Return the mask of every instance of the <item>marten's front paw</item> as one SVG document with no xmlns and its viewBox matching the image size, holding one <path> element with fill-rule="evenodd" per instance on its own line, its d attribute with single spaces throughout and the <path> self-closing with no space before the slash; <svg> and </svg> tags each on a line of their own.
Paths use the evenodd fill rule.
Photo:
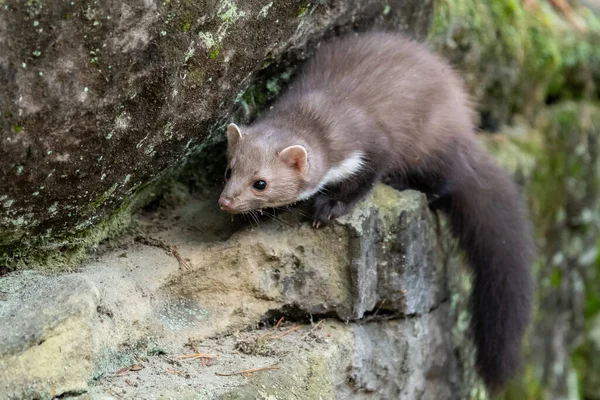
<svg viewBox="0 0 600 400">
<path fill-rule="evenodd" d="M 324 196 L 320 196 L 314 199 L 314 216 L 313 227 L 318 228 L 325 226 L 334 220 L 347 212 L 348 206 L 343 202 Z"/>
</svg>

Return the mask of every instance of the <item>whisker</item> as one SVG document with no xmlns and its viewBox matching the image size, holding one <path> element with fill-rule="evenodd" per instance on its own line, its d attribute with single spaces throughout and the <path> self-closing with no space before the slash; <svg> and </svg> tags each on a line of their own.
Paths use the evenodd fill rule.
<svg viewBox="0 0 600 400">
<path fill-rule="evenodd" d="M 260 217 L 258 215 L 256 210 L 253 210 L 252 213 L 254 219 L 257 225 L 257 228 L 260 224 Z"/>
<path fill-rule="evenodd" d="M 291 212 L 295 214 L 298 214 L 307 218 L 311 218 L 312 216 L 308 213 L 302 210 L 297 208 L 293 208 L 290 206 L 285 206 L 285 210 Z"/>
<path fill-rule="evenodd" d="M 244 215 L 247 215 L 249 217 L 249 221 L 252 226 L 252 222 L 254 222 L 257 226 L 258 228 L 258 221 L 254 213 L 254 210 L 251 210 Z"/>
<path fill-rule="evenodd" d="M 281 220 L 274 216 L 266 213 L 264 214 L 272 220 L 275 221 L 280 224 L 278 225 L 283 225 Z"/>
<path fill-rule="evenodd" d="M 278 222 L 281 225 L 285 224 L 286 225 L 289 227 L 290 227 L 294 226 L 288 222 L 283 220 L 276 215 L 263 210 L 264 214 L 266 215 L 273 220 Z"/>
</svg>

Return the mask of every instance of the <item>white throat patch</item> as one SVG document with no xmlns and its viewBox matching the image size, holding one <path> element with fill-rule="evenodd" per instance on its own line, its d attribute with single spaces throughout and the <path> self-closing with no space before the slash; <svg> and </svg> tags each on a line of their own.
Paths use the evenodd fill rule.
<svg viewBox="0 0 600 400">
<path fill-rule="evenodd" d="M 364 165 L 363 154 L 362 152 L 356 152 L 352 154 L 338 165 L 329 169 L 316 188 L 300 193 L 299 200 L 305 200 L 311 197 L 325 187 L 326 185 L 340 182 L 350 177 L 361 170 Z"/>
</svg>

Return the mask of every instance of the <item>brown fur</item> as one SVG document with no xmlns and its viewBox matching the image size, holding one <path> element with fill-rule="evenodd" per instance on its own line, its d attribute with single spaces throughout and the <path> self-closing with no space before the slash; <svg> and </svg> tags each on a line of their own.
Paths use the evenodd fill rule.
<svg viewBox="0 0 600 400">
<path fill-rule="evenodd" d="M 230 212 L 246 212 L 257 208 L 293 203 L 304 193 L 314 194 L 315 218 L 318 226 L 345 213 L 368 192 L 379 179 L 399 188 L 416 188 L 428 194 L 432 205 L 448 213 L 453 231 L 457 235 L 475 274 L 472 298 L 473 326 L 479 371 L 490 391 L 496 391 L 517 371 L 522 337 L 530 315 L 532 284 L 529 268 L 533 255 L 531 229 L 517 189 L 506 173 L 487 156 L 476 139 L 472 110 L 462 82 L 447 63 L 424 46 L 391 33 L 374 33 L 350 37 L 324 44 L 302 70 L 301 74 L 261 120 L 251 126 L 241 128 L 242 136 L 236 144 L 230 140 L 228 158 L 233 172 L 222 194 Z M 325 192 L 320 191 L 325 176 L 357 152 L 362 154 L 362 166 L 343 179 L 327 183 Z M 296 144 L 306 149 L 307 167 L 301 170 L 281 158 L 280 151 Z M 268 185 L 266 191 L 258 192 L 251 187 L 256 179 L 264 179 Z"/>
</svg>

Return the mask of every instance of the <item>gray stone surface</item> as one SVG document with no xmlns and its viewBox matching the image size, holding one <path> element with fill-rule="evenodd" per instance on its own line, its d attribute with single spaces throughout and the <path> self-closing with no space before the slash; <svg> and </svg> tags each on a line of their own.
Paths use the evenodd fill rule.
<svg viewBox="0 0 600 400">
<path fill-rule="evenodd" d="M 448 327 L 451 322 L 449 304 L 444 304 L 435 310 L 419 317 L 402 320 L 364 324 L 353 327 L 354 343 L 351 366 L 348 374 L 350 385 L 343 388 L 347 394 L 340 398 L 428 399 L 458 399 L 466 393 L 464 383 L 461 379 L 461 367 L 456 357 L 452 354 L 453 348 L 451 333 Z"/>
<path fill-rule="evenodd" d="M 138 221 L 139 231 L 75 273 L 46 276 L 36 272 L 13 273 L 0 278 L 0 385 L 7 398 L 49 398 L 62 394 L 116 398 L 200 397 L 253 398 L 272 395 L 279 399 L 368 397 L 387 398 L 458 398 L 472 388 L 473 378 L 461 371 L 470 365 L 465 333 L 455 325 L 465 303 L 447 283 L 460 274 L 460 263 L 454 252 L 447 253 L 435 229 L 436 218 L 427 210 L 425 197 L 417 192 L 400 193 L 381 184 L 354 212 L 332 226 L 317 231 L 294 215 L 282 215 L 280 220 L 239 228 L 223 213 L 217 213 L 214 195 L 202 200 L 191 198 L 176 207 L 143 214 Z M 178 359 L 177 355 L 192 352 L 184 346 L 193 337 L 200 352 L 220 355 L 216 362 L 202 367 L 202 361 Z M 256 324 L 276 322 L 283 315 L 285 323 L 274 331 L 274 337 L 299 324 L 300 328 L 278 339 L 269 339 Z M 254 377 L 214 375 L 277 364 L 278 370 L 258 372 Z M 123 372 L 121 368 L 142 365 L 143 370 Z"/>
<path fill-rule="evenodd" d="M 17 277 L 11 276 L 4 278 L 0 281 L 0 291 L 8 298 L 0 303 L 0 391 L 11 398 L 34 397 L 40 395 L 47 397 L 51 394 L 84 391 L 87 387 L 93 366 L 96 349 L 94 328 L 96 324 L 96 305 L 98 301 L 98 293 L 95 287 L 84 278 L 73 276 L 50 279 L 30 273 L 25 273 Z"/>
<path fill-rule="evenodd" d="M 397 203 L 393 189 L 383 185 L 377 193 L 374 203 L 364 203 L 349 216 L 343 218 L 339 221 L 348 228 L 350 233 L 351 275 L 356 295 L 354 299 L 353 314 L 354 318 L 362 318 L 366 312 L 376 308 L 406 315 L 426 313 L 438 304 L 446 294 L 444 286 L 444 259 L 432 249 L 436 234 L 436 222 L 419 195 L 403 196 Z M 398 209 L 404 210 L 398 215 Z"/>
<path fill-rule="evenodd" d="M 250 0 L 162 1 L 55 2 L 7 0 L 0 4 L 0 178 L 0 262 L 18 262 L 29 253 L 43 250 L 64 251 L 82 244 L 81 234 L 97 227 L 98 223 L 113 212 L 131 204 L 139 190 L 166 170 L 181 163 L 189 154 L 202 145 L 217 125 L 229 117 L 234 105 L 258 71 L 284 57 L 293 65 L 308 55 L 326 33 L 358 27 L 380 26 L 425 33 L 431 17 L 432 3 L 412 0 L 339 0 L 323 2 Z"/>
</svg>

